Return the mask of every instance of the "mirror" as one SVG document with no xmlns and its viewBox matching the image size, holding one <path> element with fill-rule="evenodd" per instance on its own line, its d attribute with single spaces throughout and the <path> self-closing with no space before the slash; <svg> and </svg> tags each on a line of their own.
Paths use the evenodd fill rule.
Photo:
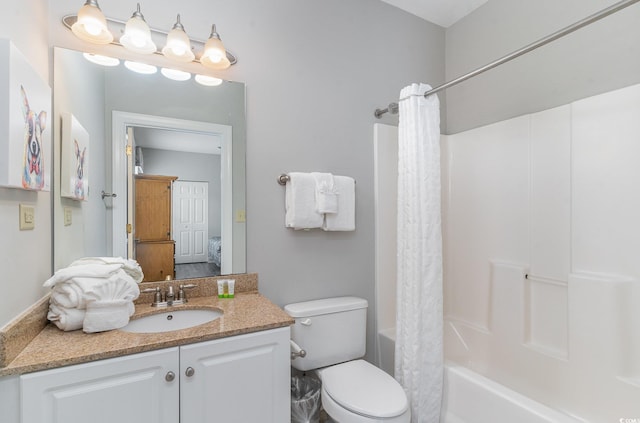
<svg viewBox="0 0 640 423">
<path fill-rule="evenodd" d="M 59 126 L 63 114 L 68 113 L 89 134 L 83 174 L 88 194 L 83 201 L 62 197 L 60 188 L 62 183 L 61 174 L 77 175 L 76 171 L 60 172 L 63 166 L 78 167 L 78 156 L 62 157 L 65 143 L 73 143 L 64 127 L 54 135 L 54 254 L 54 271 L 83 256 L 135 256 L 135 247 L 135 204 L 135 185 L 137 180 L 149 179 L 153 176 L 171 176 L 181 182 L 193 181 L 208 182 L 208 214 L 207 233 L 186 234 L 171 227 L 170 241 L 198 238 L 198 244 L 183 242 L 176 255 L 188 250 L 184 245 L 197 245 L 198 254 L 186 260 L 197 260 L 188 272 L 178 272 L 175 277 L 198 277 L 214 274 L 216 245 L 220 245 L 222 259 L 219 266 L 221 274 L 244 273 L 246 268 L 245 177 L 246 126 L 245 119 L 245 88 L 243 83 L 223 81 L 220 86 L 201 86 L 193 80 L 179 82 L 167 79 L 162 74 L 146 75 L 133 73 L 123 66 L 105 67 L 87 61 L 81 52 L 55 47 L 54 52 L 54 122 Z M 143 166 L 138 176 L 134 176 L 136 149 Z M 145 274 L 157 274 L 156 269 L 142 267 Z M 127 234 L 127 222 L 133 223 L 132 235 Z M 207 268 L 204 274 L 198 273 L 197 267 Z M 130 157 L 126 153 L 128 143 L 132 148 Z"/>
</svg>

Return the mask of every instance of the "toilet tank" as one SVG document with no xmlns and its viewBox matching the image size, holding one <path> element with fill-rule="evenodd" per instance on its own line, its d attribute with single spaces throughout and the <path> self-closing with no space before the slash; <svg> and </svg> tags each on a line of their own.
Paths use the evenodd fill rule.
<svg viewBox="0 0 640 423">
<path fill-rule="evenodd" d="M 363 357 L 366 350 L 366 317 L 368 304 L 366 300 L 358 297 L 338 297 L 297 303 L 286 305 L 283 310 L 296 320 L 291 329 L 291 339 L 308 353 L 304 358 L 298 357 L 291 361 L 293 367 L 302 371 L 311 370 Z"/>
</svg>

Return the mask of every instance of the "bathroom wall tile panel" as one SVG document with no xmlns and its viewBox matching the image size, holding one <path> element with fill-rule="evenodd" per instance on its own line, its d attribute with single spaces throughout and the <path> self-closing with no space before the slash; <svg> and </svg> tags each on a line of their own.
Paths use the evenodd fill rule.
<svg viewBox="0 0 640 423">
<path fill-rule="evenodd" d="M 451 153 L 455 159 L 450 169 L 451 192 L 449 217 L 450 221 L 451 263 L 448 283 L 452 284 L 451 314 L 457 318 L 486 328 L 490 326 L 490 259 L 519 263 L 527 263 L 529 256 L 529 211 L 528 196 L 529 158 L 528 151 L 529 117 L 525 116 L 496 124 L 449 136 Z"/>
<path fill-rule="evenodd" d="M 527 341 L 530 346 L 539 351 L 560 359 L 566 359 L 568 352 L 568 299 L 567 286 L 559 283 L 551 283 L 543 280 L 527 279 L 526 296 L 528 314 L 527 319 Z"/>
<path fill-rule="evenodd" d="M 572 247 L 574 272 L 590 271 L 616 274 L 640 276 L 640 169 L 640 84 L 572 103 L 572 191 L 573 195 L 572 214 Z"/>
<path fill-rule="evenodd" d="M 570 265 L 570 200 L 571 112 L 570 106 L 567 105 L 531 115 L 531 136 L 530 140 L 531 162 L 531 245 L 530 272 L 536 275 L 554 278 L 566 281 Z"/>
</svg>

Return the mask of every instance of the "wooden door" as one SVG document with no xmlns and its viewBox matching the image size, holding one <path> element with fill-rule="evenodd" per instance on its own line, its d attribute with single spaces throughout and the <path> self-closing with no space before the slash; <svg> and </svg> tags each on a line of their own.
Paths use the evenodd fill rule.
<svg viewBox="0 0 640 423">
<path fill-rule="evenodd" d="M 146 175 L 136 175 L 135 198 L 135 223 L 134 236 L 137 241 L 150 241 L 171 240 L 171 188 L 172 182 L 177 177 L 150 176 Z"/>
</svg>

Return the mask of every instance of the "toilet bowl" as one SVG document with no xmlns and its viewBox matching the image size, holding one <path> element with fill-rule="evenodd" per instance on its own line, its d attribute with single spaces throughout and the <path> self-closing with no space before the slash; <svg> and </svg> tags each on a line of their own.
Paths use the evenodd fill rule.
<svg viewBox="0 0 640 423">
<path fill-rule="evenodd" d="M 406 396 L 401 386 L 389 375 L 373 365 L 363 360 L 355 360 L 325 368 L 316 371 L 322 383 L 321 399 L 324 410 L 336 421 L 342 423 L 367 423 L 371 422 L 410 423 L 410 412 Z"/>
<path fill-rule="evenodd" d="M 304 349 L 307 354 L 303 357 L 292 358 L 292 367 L 302 371 L 315 371 L 322 383 L 321 400 L 323 407 L 330 418 L 339 423 L 366 423 L 375 422 L 398 423 L 409 423 L 411 415 L 407 398 L 404 391 L 398 382 L 386 373 L 373 365 L 361 359 L 365 353 L 367 300 L 355 297 L 338 297 L 290 304 L 283 308 L 296 321 L 291 330 L 292 340 L 298 348 Z"/>
</svg>

